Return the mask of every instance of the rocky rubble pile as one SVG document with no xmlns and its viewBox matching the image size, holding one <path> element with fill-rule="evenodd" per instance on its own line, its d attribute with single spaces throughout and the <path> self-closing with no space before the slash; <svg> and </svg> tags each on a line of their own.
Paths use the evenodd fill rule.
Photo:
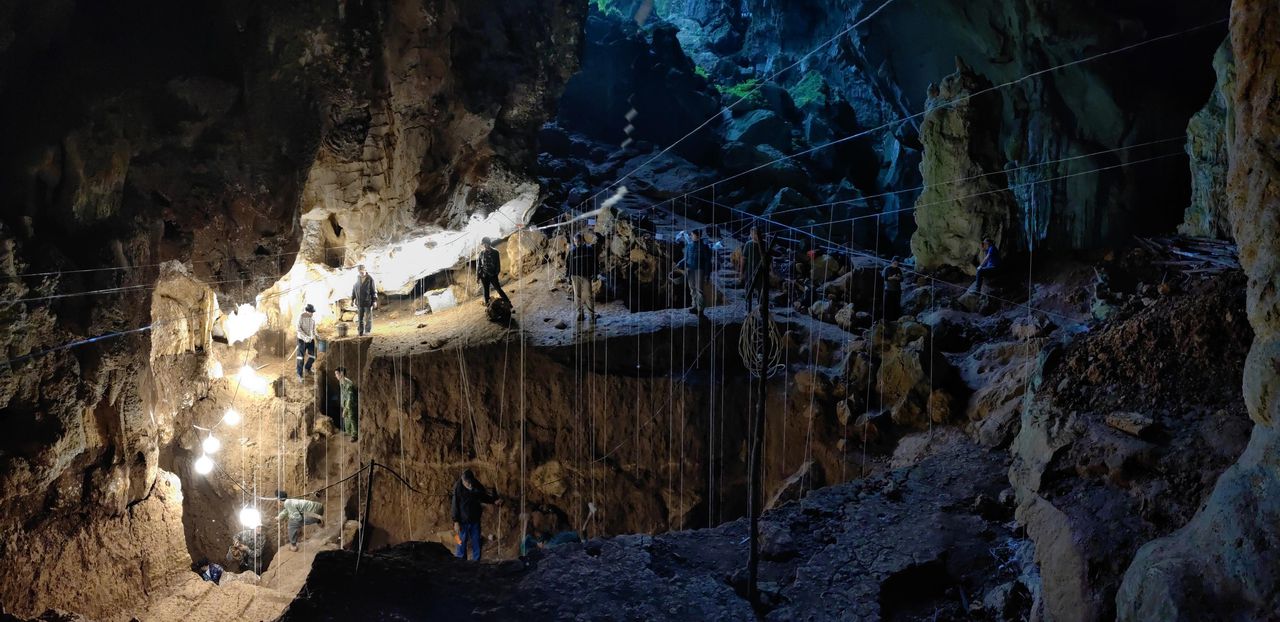
<svg viewBox="0 0 1280 622">
<path fill-rule="evenodd" d="M 1105 619 L 1115 616 L 1115 597 L 1123 574 L 1139 545 L 1184 525 L 1209 494 L 1216 479 L 1245 446 L 1250 426 L 1236 380 L 1243 370 L 1251 333 L 1244 314 L 1243 280 L 1239 273 L 1194 283 L 1192 289 L 1108 323 L 1068 345 L 1052 344 L 1039 358 L 1020 431 L 1012 447 L 1014 462 L 1009 474 L 1018 496 L 1018 516 L 1037 547 L 1047 615 Z"/>
</svg>

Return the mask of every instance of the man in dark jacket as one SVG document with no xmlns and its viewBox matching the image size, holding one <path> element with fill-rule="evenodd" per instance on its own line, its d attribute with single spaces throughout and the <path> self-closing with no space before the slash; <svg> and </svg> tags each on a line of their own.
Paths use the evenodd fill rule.
<svg viewBox="0 0 1280 622">
<path fill-rule="evenodd" d="M 758 227 L 752 225 L 749 239 L 743 247 L 743 270 L 742 281 L 745 288 L 746 304 L 749 313 L 755 293 L 763 291 L 763 280 L 759 278 L 758 274 L 765 257 L 765 251 Z"/>
<path fill-rule="evenodd" d="M 493 245 L 491 239 L 486 237 L 482 241 L 482 246 L 477 263 L 477 277 L 483 288 L 484 298 L 484 305 L 488 306 L 490 302 L 490 288 L 494 289 L 500 298 L 510 306 L 510 300 L 499 284 L 500 262 L 500 255 Z"/>
<path fill-rule="evenodd" d="M 372 309 L 377 307 L 377 299 L 376 288 L 373 280 L 366 270 L 365 266 L 359 264 L 358 268 L 359 274 L 350 299 L 357 308 L 358 335 L 362 336 L 372 331 Z"/>
<path fill-rule="evenodd" d="M 466 469 L 456 484 L 453 491 L 451 509 L 457 540 L 456 557 L 466 559 L 466 551 L 469 543 L 472 551 L 472 559 L 478 561 L 481 557 L 482 540 L 481 535 L 481 521 L 484 503 L 501 505 L 501 501 L 496 494 L 489 491 L 479 482 L 471 469 Z"/>
<path fill-rule="evenodd" d="M 684 266 L 685 272 L 685 277 L 692 303 L 690 312 L 704 318 L 706 285 L 712 270 L 712 251 L 701 239 L 701 233 L 695 229 L 690 232 L 689 239 L 685 246 L 683 258 L 676 267 Z"/>
<path fill-rule="evenodd" d="M 982 292 L 982 286 L 984 278 L 989 278 L 1000 268 L 1000 254 L 998 249 L 991 238 L 984 238 L 981 243 L 981 252 L 983 258 L 976 272 L 975 281 L 972 289 L 981 295 Z"/>
<path fill-rule="evenodd" d="M 593 323 L 596 318 L 594 307 L 594 295 L 592 289 L 592 281 L 598 276 L 598 261 L 594 245 L 586 243 L 583 233 L 575 233 L 573 240 L 573 244 L 569 249 L 566 256 L 566 275 L 570 280 L 577 312 L 577 320 L 582 321 L 585 313 Z"/>
</svg>

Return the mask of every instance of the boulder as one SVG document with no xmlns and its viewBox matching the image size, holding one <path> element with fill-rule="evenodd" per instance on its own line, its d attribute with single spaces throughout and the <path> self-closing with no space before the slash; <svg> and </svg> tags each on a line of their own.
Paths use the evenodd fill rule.
<svg viewBox="0 0 1280 622">
<path fill-rule="evenodd" d="M 744 143 L 750 145 L 768 145 L 782 151 L 787 152 L 791 150 L 791 127 L 787 122 L 770 110 L 761 109 L 751 111 L 728 122 L 724 129 L 724 136 L 727 141 Z"/>
<path fill-rule="evenodd" d="M 722 148 L 722 163 L 725 169 L 733 173 L 752 171 L 745 179 L 746 186 L 754 190 L 788 187 L 805 189 L 810 183 L 809 176 L 803 168 L 792 159 L 785 159 L 786 155 L 781 150 L 769 145 L 754 146 L 741 142 L 728 142 Z"/>
<path fill-rule="evenodd" d="M 764 216 L 785 222 L 790 222 L 798 216 L 800 209 L 808 206 L 812 203 L 801 193 L 789 187 L 785 187 L 779 190 L 770 201 L 763 212 Z"/>
<path fill-rule="evenodd" d="M 1143 437 L 1154 427 L 1154 420 L 1149 416 L 1135 412 L 1115 412 L 1108 415 L 1104 420 L 1107 425 L 1117 430 L 1136 437 Z"/>
<path fill-rule="evenodd" d="M 514 276 L 522 276 L 545 263 L 548 253 L 548 237 L 542 230 L 528 228 L 523 228 L 510 235 L 503 247 L 507 255 L 505 263 L 507 270 Z"/>
</svg>

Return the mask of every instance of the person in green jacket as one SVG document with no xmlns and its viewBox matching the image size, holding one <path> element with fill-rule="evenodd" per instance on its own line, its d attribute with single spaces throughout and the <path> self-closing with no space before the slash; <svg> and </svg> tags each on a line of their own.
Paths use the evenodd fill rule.
<svg viewBox="0 0 1280 622">
<path fill-rule="evenodd" d="M 358 436 L 358 424 L 355 400 L 355 393 L 356 389 L 354 381 L 349 378 L 345 367 L 336 367 L 335 372 L 335 377 L 339 383 L 343 430 L 354 442 Z"/>
<path fill-rule="evenodd" d="M 311 500 L 291 498 L 283 491 L 277 491 L 278 506 L 281 510 L 276 520 L 287 520 L 287 528 L 290 550 L 295 551 L 299 550 L 297 544 L 305 525 L 322 523 L 324 508 L 323 504 Z"/>
</svg>

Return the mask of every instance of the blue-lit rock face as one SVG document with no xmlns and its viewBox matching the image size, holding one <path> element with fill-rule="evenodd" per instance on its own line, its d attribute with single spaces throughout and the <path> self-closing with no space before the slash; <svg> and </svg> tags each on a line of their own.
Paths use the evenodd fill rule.
<svg viewBox="0 0 1280 622">
<path fill-rule="evenodd" d="M 1091 248 L 1125 239 L 1129 234 L 1172 231 L 1190 200 L 1188 162 L 1178 152 L 1178 140 L 1144 145 L 1183 134 L 1191 116 L 1205 102 L 1213 86 L 1212 51 L 1226 29 L 1223 24 L 1027 78 L 1033 73 L 1225 17 L 1226 2 L 1198 3 L 1171 10 L 1153 3 L 1125 8 L 1064 6 L 1047 0 L 977 0 L 966 3 L 896 0 L 853 31 L 841 35 L 853 22 L 881 6 L 881 1 L 809 0 L 779 3 L 762 0 L 669 0 L 656 3 L 655 15 L 642 28 L 629 18 L 642 3 L 634 0 L 595 2 L 583 67 L 597 67 L 591 80 L 570 85 L 578 97 L 561 102 L 560 126 L 614 150 L 625 140 L 622 117 L 633 94 L 639 116 L 629 149 L 645 151 L 667 146 L 709 117 L 696 115 L 691 100 L 704 104 L 708 92 L 719 93 L 719 106 L 734 108 L 692 135 L 674 150 L 722 178 L 798 151 L 819 148 L 792 161 L 797 171 L 769 170 L 769 179 L 736 179 L 717 186 L 717 202 L 757 214 L 784 186 L 805 195 L 813 205 L 844 200 L 835 190 L 851 186 L 870 199 L 795 211 L 777 217 L 785 225 L 837 223 L 834 239 L 878 237 L 904 250 L 916 227 L 911 210 L 920 184 L 920 114 L 928 103 L 928 88 L 953 72 L 957 57 L 998 86 L 995 102 L 1002 108 L 995 131 L 998 166 L 1009 169 L 1005 182 L 1016 199 L 1008 228 L 1015 243 L 1011 248 Z M 569 185 L 587 188 L 612 181 L 586 173 Z M 769 131 L 742 133 L 761 120 L 760 110 L 771 112 Z M 783 145 L 773 118 L 791 128 L 790 145 Z M 760 83 L 784 67 L 795 66 L 765 84 Z M 643 99 L 660 92 L 663 105 Z M 882 218 L 846 219 L 881 212 Z M 570 193 L 552 191 L 552 203 Z M 589 97 L 574 88 L 591 84 Z M 673 50 L 670 25 L 681 50 Z"/>
</svg>

